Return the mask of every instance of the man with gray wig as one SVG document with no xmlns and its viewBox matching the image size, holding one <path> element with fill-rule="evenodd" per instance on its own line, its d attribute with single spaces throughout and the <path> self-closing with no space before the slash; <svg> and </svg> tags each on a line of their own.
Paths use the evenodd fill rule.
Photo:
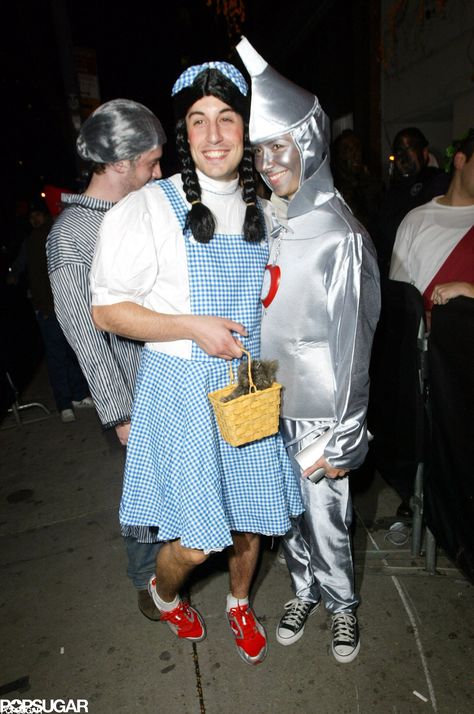
<svg viewBox="0 0 474 714">
<path fill-rule="evenodd" d="M 63 332 L 76 354 L 89 386 L 99 418 L 104 429 L 114 429 L 121 444 L 127 445 L 135 380 L 142 343 L 95 330 L 90 313 L 91 299 L 89 287 L 89 274 L 99 228 L 107 211 L 130 192 L 140 188 L 152 179 L 161 178 L 160 160 L 166 137 L 160 122 L 146 106 L 128 99 L 116 99 L 99 106 L 82 126 L 77 139 L 77 150 L 82 159 L 91 162 L 90 180 L 83 194 L 62 194 L 64 207 L 53 226 L 47 241 L 48 270 L 54 297 L 55 310 Z M 148 593 L 147 584 L 154 571 L 154 563 L 158 546 L 154 534 L 144 528 L 125 539 L 128 556 L 128 574 L 138 592 L 138 604 L 142 613 L 150 619 L 159 619 L 159 614 Z"/>
</svg>

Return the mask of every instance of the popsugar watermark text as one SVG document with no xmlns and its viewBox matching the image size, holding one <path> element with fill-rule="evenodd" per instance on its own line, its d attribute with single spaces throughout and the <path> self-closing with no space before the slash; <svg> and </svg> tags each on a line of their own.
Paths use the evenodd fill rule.
<svg viewBox="0 0 474 714">
<path fill-rule="evenodd" d="M 10 700 L 0 699 L 0 714 L 88 714 L 88 700 L 82 699 L 18 699 Z"/>
</svg>

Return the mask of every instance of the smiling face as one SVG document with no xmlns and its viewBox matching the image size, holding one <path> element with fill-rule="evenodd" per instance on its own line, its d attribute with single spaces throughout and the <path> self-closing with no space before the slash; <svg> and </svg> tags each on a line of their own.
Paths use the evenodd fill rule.
<svg viewBox="0 0 474 714">
<path fill-rule="evenodd" d="M 191 106 L 186 115 L 186 125 L 190 152 L 195 164 L 196 168 L 210 178 L 224 181 L 236 178 L 238 174 L 238 168 L 243 156 L 244 126 L 242 117 L 229 106 L 214 96 L 205 96 Z"/>
<path fill-rule="evenodd" d="M 300 186 L 301 168 L 301 161 L 299 152 L 292 138 L 288 133 L 280 137 L 258 145 L 254 146 L 255 164 L 257 171 L 265 177 L 275 194 L 281 197 L 291 198 Z"/>
</svg>

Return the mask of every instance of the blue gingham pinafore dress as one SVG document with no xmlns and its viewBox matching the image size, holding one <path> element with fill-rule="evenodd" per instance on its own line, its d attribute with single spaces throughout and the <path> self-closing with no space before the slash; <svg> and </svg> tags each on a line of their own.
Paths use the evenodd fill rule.
<svg viewBox="0 0 474 714">
<path fill-rule="evenodd" d="M 295 516 L 303 511 L 298 485 L 279 434 L 239 447 L 232 447 L 222 439 L 207 394 L 226 385 L 229 380 L 229 361 L 209 356 L 193 342 L 191 359 L 184 359 L 144 348 L 142 354 L 136 388 L 120 512 L 122 531 L 127 534 L 129 526 L 146 526 L 158 528 L 158 539 L 164 541 L 180 539 L 183 546 L 210 552 L 221 550 L 232 544 L 231 530 L 281 536 L 290 528 L 289 516 Z M 192 314 L 224 316 L 243 324 L 248 331 L 248 338 L 240 338 L 253 357 L 258 357 L 260 348 L 261 282 L 268 255 L 267 243 L 248 244 L 240 234 L 230 235 L 216 234 L 209 244 L 198 244 L 183 228 L 188 207 L 171 182 L 164 180 L 159 183 L 182 227 L 187 255 L 191 309 Z"/>
</svg>

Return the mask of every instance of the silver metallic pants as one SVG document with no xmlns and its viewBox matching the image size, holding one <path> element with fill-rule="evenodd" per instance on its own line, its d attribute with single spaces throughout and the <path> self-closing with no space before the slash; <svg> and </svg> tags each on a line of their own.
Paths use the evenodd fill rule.
<svg viewBox="0 0 474 714">
<path fill-rule="evenodd" d="M 281 420 L 281 431 L 296 475 L 299 480 L 305 512 L 299 517 L 292 519 L 292 527 L 282 539 L 282 547 L 296 596 L 305 601 L 316 602 L 321 599 L 330 614 L 354 611 L 359 604 L 354 591 L 354 574 L 350 528 L 352 520 L 352 507 L 348 478 L 329 479 L 325 477 L 315 484 L 301 477 L 301 469 L 292 456 L 312 439 L 314 431 L 325 422 Z"/>
</svg>

